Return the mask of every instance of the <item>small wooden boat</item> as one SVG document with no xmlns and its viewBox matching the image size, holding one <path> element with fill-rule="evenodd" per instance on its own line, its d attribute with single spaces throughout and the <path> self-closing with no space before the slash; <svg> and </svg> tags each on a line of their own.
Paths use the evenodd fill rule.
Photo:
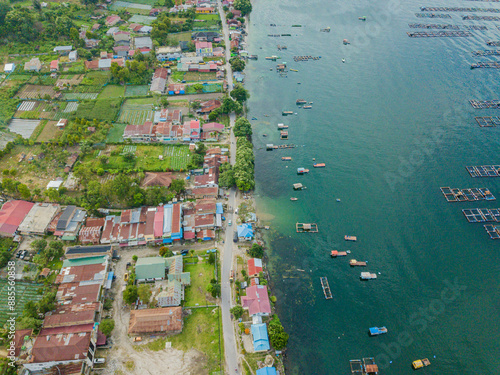
<svg viewBox="0 0 500 375">
<path fill-rule="evenodd" d="M 282 157 L 281 160 L 284 161 L 292 161 L 292 158 L 290 157 Z"/>
<path fill-rule="evenodd" d="M 320 32 L 330 32 L 331 28 L 330 30 L 330 27 L 325 27 L 327 28 L 320 29 Z"/>
<path fill-rule="evenodd" d="M 296 201 L 299 199 L 295 197 L 291 197 L 290 200 L 292 201 Z"/>
<path fill-rule="evenodd" d="M 293 115 L 293 111 L 282 111 L 282 115 L 284 116 Z"/>
<path fill-rule="evenodd" d="M 313 164 L 314 168 L 324 168 L 326 166 L 325 163 L 315 163 Z"/>
<path fill-rule="evenodd" d="M 369 332 L 370 336 L 375 336 L 387 333 L 388 331 L 386 327 L 371 327 L 370 329 L 369 327 Z"/>
<path fill-rule="evenodd" d="M 280 58 L 277 56 L 273 56 L 275 55 L 269 57 L 265 57 L 266 61 L 267 60 L 275 61 Z"/>
<path fill-rule="evenodd" d="M 267 137 L 267 134 L 263 134 L 263 137 Z"/>
<path fill-rule="evenodd" d="M 296 69 L 290 69 L 290 71 L 297 72 L 299 71 Z"/>
<path fill-rule="evenodd" d="M 357 241 L 357 237 L 355 236 L 351 236 L 345 235 L 344 238 L 346 241 Z"/>
<path fill-rule="evenodd" d="M 415 370 L 418 369 L 428 366 L 431 364 L 429 360 L 426 358 L 422 359 L 420 359 L 413 362 L 412 361 L 412 365 Z"/>
<path fill-rule="evenodd" d="M 358 17 L 359 20 L 366 21 L 366 16 L 361 16 L 363 17 Z"/>
<path fill-rule="evenodd" d="M 346 256 L 348 252 L 344 251 L 340 251 L 340 252 L 336 250 L 332 250 L 331 253 L 331 257 L 333 258 L 337 257 Z"/>
<path fill-rule="evenodd" d="M 343 44 L 346 45 L 350 44 L 350 43 L 347 39 L 343 39 Z"/>
<path fill-rule="evenodd" d="M 350 259 L 350 263 L 349 261 L 351 267 L 362 266 L 360 267 L 365 266 L 368 264 L 366 262 L 358 261 L 354 259 L 352 259 L 351 261 Z"/>
<path fill-rule="evenodd" d="M 297 105 L 306 104 L 307 104 L 307 101 L 303 99 L 297 99 L 296 102 Z"/>
<path fill-rule="evenodd" d="M 303 109 L 312 109 L 312 105 L 305 105 L 304 104 Z"/>
</svg>

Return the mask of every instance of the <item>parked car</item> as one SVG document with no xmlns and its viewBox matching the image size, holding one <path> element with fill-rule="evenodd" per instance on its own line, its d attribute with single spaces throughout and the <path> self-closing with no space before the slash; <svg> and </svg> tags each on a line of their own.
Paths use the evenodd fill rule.
<svg viewBox="0 0 500 375">
<path fill-rule="evenodd" d="M 185 249 L 181 250 L 180 254 L 182 255 L 186 255 L 190 252 L 189 251 L 188 249 Z"/>
<path fill-rule="evenodd" d="M 94 361 L 95 364 L 101 364 L 105 363 L 105 358 L 95 358 Z"/>
<path fill-rule="evenodd" d="M 236 242 L 234 243 L 238 242 L 238 233 L 236 232 L 234 232 L 233 238 L 233 242 Z"/>
<path fill-rule="evenodd" d="M 232 221 L 230 219 L 228 222 L 228 226 L 231 226 L 232 225 Z"/>
<path fill-rule="evenodd" d="M 16 258 L 19 258 L 21 256 L 22 252 L 23 251 L 19 250 L 16 255 Z"/>
</svg>

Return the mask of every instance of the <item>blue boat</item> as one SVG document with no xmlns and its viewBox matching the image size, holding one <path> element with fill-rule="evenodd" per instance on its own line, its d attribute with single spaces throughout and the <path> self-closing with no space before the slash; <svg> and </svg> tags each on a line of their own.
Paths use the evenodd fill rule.
<svg viewBox="0 0 500 375">
<path fill-rule="evenodd" d="M 385 327 L 371 327 L 370 329 L 369 327 L 369 332 L 370 336 L 375 336 L 387 333 L 387 328 Z"/>
</svg>

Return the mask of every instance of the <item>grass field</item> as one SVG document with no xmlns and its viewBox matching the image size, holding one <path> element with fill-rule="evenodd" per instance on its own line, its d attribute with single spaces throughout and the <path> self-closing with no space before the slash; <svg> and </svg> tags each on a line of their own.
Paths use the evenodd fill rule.
<svg viewBox="0 0 500 375">
<path fill-rule="evenodd" d="M 35 284 L 17 281 L 16 282 L 15 287 L 16 297 L 15 311 L 19 315 L 22 313 L 25 303 L 29 301 L 33 301 L 37 302 L 41 299 L 42 295 L 37 293 L 39 288 L 44 286 L 41 284 Z M 9 316 L 6 314 L 9 312 L 7 303 L 8 299 L 8 287 L 7 280 L 0 279 L 0 325 L 3 326 L 7 320 Z"/>
<path fill-rule="evenodd" d="M 119 142 L 123 142 L 123 137 L 122 139 L 123 132 L 127 124 L 119 123 L 115 123 L 109 132 L 106 138 L 106 142 L 116 143 Z"/>
<path fill-rule="evenodd" d="M 207 355 L 207 366 L 208 373 L 215 371 L 221 370 L 219 366 L 222 359 L 220 353 L 224 353 L 222 341 L 222 336 L 220 320 L 220 309 L 218 308 L 204 308 L 192 309 L 190 314 L 185 320 L 182 333 L 168 338 L 174 348 L 186 351 L 192 348 L 199 350 Z"/>
<path fill-rule="evenodd" d="M 190 32 L 182 32 L 178 33 L 168 34 L 168 40 L 177 43 L 181 41 L 191 41 L 191 37 L 192 33 Z"/>
<path fill-rule="evenodd" d="M 98 99 L 98 100 L 80 103 L 77 111 L 75 117 L 81 118 L 85 118 L 90 120 L 94 119 L 111 122 L 115 120 L 119 111 L 121 103 L 121 99 L 117 98 L 115 99 Z"/>
<path fill-rule="evenodd" d="M 36 139 L 36 142 L 46 142 L 56 140 L 62 133 L 62 131 L 54 125 L 58 122 L 54 121 L 48 121 L 43 127 L 40 133 Z M 36 128 L 34 134 L 37 132 L 38 128 Z M 38 126 L 42 126 L 43 122 Z"/>
<path fill-rule="evenodd" d="M 125 91 L 125 97 L 141 96 L 145 96 L 148 94 L 149 90 L 149 86 L 147 85 L 127 85 Z"/>
<path fill-rule="evenodd" d="M 220 20 L 220 18 L 218 14 L 197 14 L 195 17 L 195 19 L 205 20 L 209 21 L 210 20 Z"/>
<path fill-rule="evenodd" d="M 140 168 L 145 171 L 186 171 L 190 158 L 189 146 L 185 145 L 173 146 L 175 145 L 137 145 L 135 152 L 135 165 L 125 161 L 122 155 L 114 155 L 110 156 L 106 165 L 106 170 L 125 170 L 133 168 Z M 123 124 L 111 131 L 109 136 L 116 140 L 123 134 Z M 83 162 L 91 164 L 95 161 L 93 156 L 87 156 Z M 163 160 L 159 160 L 159 155 L 163 155 Z"/>
<path fill-rule="evenodd" d="M 108 71 L 89 71 L 85 76 L 81 83 L 81 85 L 92 86 L 102 86 L 106 83 L 107 83 L 110 77 L 110 72 Z"/>
<path fill-rule="evenodd" d="M 101 92 L 98 97 L 99 99 L 103 99 L 114 98 L 123 97 L 125 93 L 125 86 L 115 85 L 107 85 Z"/>
<path fill-rule="evenodd" d="M 156 0 L 122 0 L 120 1 L 127 2 L 140 4 L 144 4 L 154 6 L 154 5 L 159 2 Z"/>
<path fill-rule="evenodd" d="M 196 306 L 197 304 L 201 306 L 211 302 L 213 299 L 211 295 L 207 292 L 206 287 L 210 284 L 210 280 L 214 278 L 214 266 L 207 263 L 199 263 L 195 265 L 184 265 L 184 272 L 191 272 L 191 285 L 185 288 L 185 297 L 184 306 L 189 307 Z"/>
<path fill-rule="evenodd" d="M 184 80 L 186 80 L 186 82 L 201 82 L 205 81 L 216 80 L 216 73 L 214 72 L 185 72 L 184 76 Z"/>
</svg>

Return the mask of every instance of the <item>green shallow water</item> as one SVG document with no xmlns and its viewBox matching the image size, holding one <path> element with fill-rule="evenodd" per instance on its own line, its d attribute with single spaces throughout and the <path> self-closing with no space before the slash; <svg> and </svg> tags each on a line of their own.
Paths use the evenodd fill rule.
<svg viewBox="0 0 500 375">
<path fill-rule="evenodd" d="M 278 2 L 255 1 L 251 17 L 247 49 L 260 60 L 248 62 L 246 86 L 250 91 L 249 118 L 253 117 L 258 209 L 272 229 L 266 235 L 270 249 L 268 266 L 272 274 L 272 288 L 278 299 L 277 310 L 290 337 L 286 367 L 289 374 L 349 374 L 349 359 L 375 356 L 383 374 L 412 374 L 411 361 L 427 357 L 433 363 L 419 374 L 500 374 L 499 241 L 490 240 L 481 224 L 469 224 L 460 210 L 467 208 L 500 208 L 500 201 L 447 203 L 438 187 L 488 187 L 500 200 L 500 178 L 472 179 L 465 169 L 466 165 L 499 164 L 500 128 L 478 128 L 473 116 L 500 115 L 500 110 L 473 110 L 468 99 L 500 99 L 498 70 L 469 70 L 471 62 L 498 60 L 494 57 L 474 58 L 470 51 L 487 49 L 486 40 L 500 40 L 499 23 L 483 21 L 461 21 L 460 12 L 450 12 L 452 19 L 416 18 L 420 6 L 500 7 L 497 3 L 456 1 L 448 2 L 338 2 L 285 0 Z M 406 31 L 437 31 L 410 29 L 407 23 L 421 23 L 488 26 L 488 31 L 474 31 L 471 38 L 408 39 Z M 348 259 L 368 260 L 367 271 L 379 273 L 377 281 L 360 282 L 360 269 L 349 268 Z M 263 57 L 277 55 L 296 70 L 283 79 L 270 69 L 277 65 Z M 296 234 L 295 222 L 318 222 L 319 234 Z M 290 150 L 265 151 L 265 143 L 293 143 L 301 146 Z M 324 300 L 319 278 L 327 275 L 334 299 Z M 373 326 L 387 326 L 388 335 L 368 338 L 367 329 Z M 279 141 L 278 122 L 289 124 L 289 141 Z M 323 56 L 319 61 L 293 63 L 293 55 Z M 312 110 L 297 109 L 295 102 L 299 97 L 314 102 Z M 330 250 L 352 250 L 347 258 L 330 259 Z M 308 189 L 294 193 L 291 184 L 301 181 Z M 296 174 L 296 167 L 310 168 L 311 172 L 303 177 Z M 313 158 L 328 165 L 323 169 L 312 168 Z M 344 242 L 343 235 L 357 235 L 357 243 Z M 291 37 L 272 38 L 267 34 L 291 33 Z M 281 110 L 293 110 L 298 115 L 282 117 Z M 287 45 L 288 51 L 276 51 L 277 44 Z M 330 25 L 331 33 L 319 33 L 319 29 Z M 292 156 L 293 162 L 281 162 L 281 156 Z M 351 45 L 342 45 L 344 37 L 351 41 Z M 367 22 L 358 21 L 358 16 L 367 16 Z M 303 28 L 292 28 L 291 24 L 302 24 Z M 289 200 L 293 196 L 300 198 L 296 203 Z"/>
</svg>

